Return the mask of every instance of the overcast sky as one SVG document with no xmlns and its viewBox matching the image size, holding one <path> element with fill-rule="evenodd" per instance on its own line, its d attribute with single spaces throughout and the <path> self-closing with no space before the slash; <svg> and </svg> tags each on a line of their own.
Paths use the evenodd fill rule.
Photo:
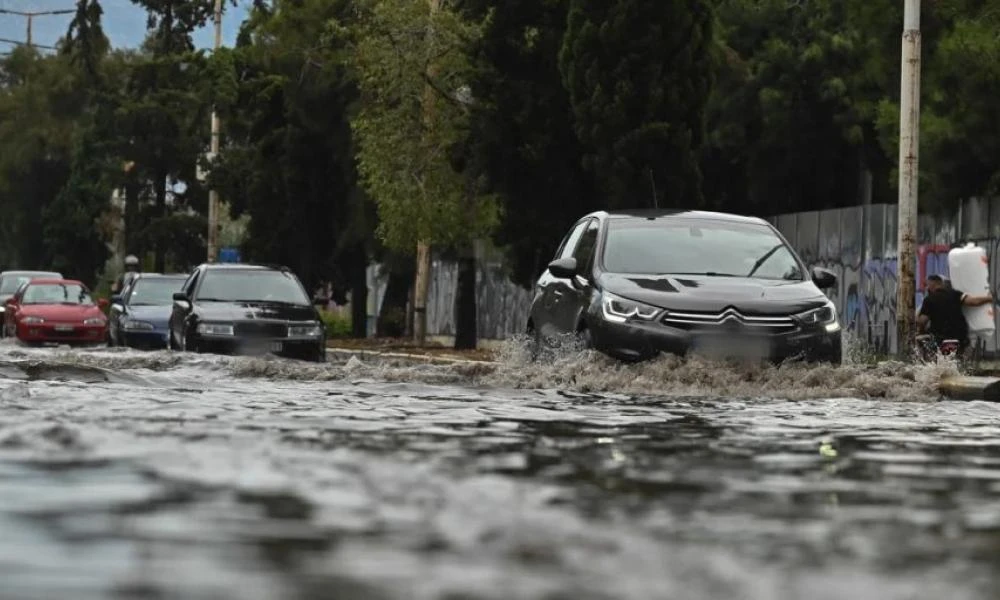
<svg viewBox="0 0 1000 600">
<path fill-rule="evenodd" d="M 100 0 L 104 11 L 104 24 L 105 32 L 114 47 L 135 47 L 141 44 L 146 34 L 146 12 L 128 0 Z M 38 44 L 52 45 L 65 34 L 72 15 L 35 16 L 32 20 L 33 41 Z M 75 8 L 76 0 L 0 0 L 0 8 L 28 12 L 71 9 Z M 240 25 L 246 16 L 251 0 L 239 0 L 237 9 L 227 8 L 223 21 L 223 44 L 229 47 L 233 44 Z M 21 16 L 0 14 L 0 37 L 23 42 L 26 38 L 27 19 Z M 213 25 L 209 23 L 207 27 L 195 34 L 194 41 L 198 47 L 211 47 L 214 39 Z M 0 43 L 0 51 L 7 51 L 13 46 L 8 43 Z"/>
</svg>

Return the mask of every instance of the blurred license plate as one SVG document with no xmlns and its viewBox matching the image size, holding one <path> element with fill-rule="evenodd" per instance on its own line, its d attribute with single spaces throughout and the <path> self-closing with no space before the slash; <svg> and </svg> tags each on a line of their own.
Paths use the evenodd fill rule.
<svg viewBox="0 0 1000 600">
<path fill-rule="evenodd" d="M 58 332 L 72 332 L 74 329 L 74 327 L 70 325 L 57 325 L 53 328 Z"/>
<path fill-rule="evenodd" d="M 738 336 L 724 337 L 713 337 L 696 338 L 693 342 L 692 351 L 713 358 L 753 358 L 767 359 L 770 353 L 770 347 L 766 340 Z"/>
</svg>

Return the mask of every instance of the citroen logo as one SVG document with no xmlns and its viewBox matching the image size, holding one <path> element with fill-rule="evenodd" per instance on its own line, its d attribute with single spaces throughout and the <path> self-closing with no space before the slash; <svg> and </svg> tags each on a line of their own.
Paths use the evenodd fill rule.
<svg viewBox="0 0 1000 600">
<path fill-rule="evenodd" d="M 729 308 L 724 311 L 721 316 L 723 322 L 732 321 L 742 321 L 742 315 L 741 315 L 733 309 Z"/>
</svg>

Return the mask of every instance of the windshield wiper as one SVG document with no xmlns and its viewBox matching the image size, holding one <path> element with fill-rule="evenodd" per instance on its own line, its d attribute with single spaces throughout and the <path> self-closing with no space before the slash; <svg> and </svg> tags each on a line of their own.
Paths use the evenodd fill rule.
<svg viewBox="0 0 1000 600">
<path fill-rule="evenodd" d="M 241 300 L 235 300 L 234 302 L 238 303 L 257 304 L 271 304 L 291 306 L 303 306 L 305 305 L 292 302 L 279 300 L 248 300 L 245 299 Z"/>
<path fill-rule="evenodd" d="M 750 277 L 773 255 L 773 254 L 780 249 L 785 246 L 782 244 L 778 244 L 772 248 L 759 259 L 755 262 L 753 267 L 750 272 L 745 276 Z"/>
<path fill-rule="evenodd" d="M 742 277 L 742 276 L 730 273 L 723 273 L 711 271 L 705 271 L 701 272 L 671 272 L 657 273 L 657 275 L 663 276 L 667 275 L 676 276 L 678 275 L 683 276 L 697 276 L 720 277 Z"/>
</svg>

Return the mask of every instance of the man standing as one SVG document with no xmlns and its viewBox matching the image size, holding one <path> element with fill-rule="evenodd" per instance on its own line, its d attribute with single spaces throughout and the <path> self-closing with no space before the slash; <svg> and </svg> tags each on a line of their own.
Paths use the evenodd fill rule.
<svg viewBox="0 0 1000 600">
<path fill-rule="evenodd" d="M 138 258 L 133 255 L 128 255 L 124 261 L 125 270 L 112 285 L 111 292 L 114 294 L 120 294 L 124 288 L 125 284 L 129 282 L 134 275 L 140 272 L 140 266 Z"/>
<path fill-rule="evenodd" d="M 938 349 L 945 340 L 957 340 L 959 344 L 958 355 L 962 356 L 970 344 L 968 325 L 962 310 L 963 306 L 979 306 L 991 303 L 993 299 L 992 294 L 981 296 L 974 296 L 955 290 L 938 275 L 932 275 L 927 278 L 926 285 L 928 292 L 922 303 L 918 317 L 918 326 L 921 333 L 929 333 L 933 338 Z"/>
</svg>

